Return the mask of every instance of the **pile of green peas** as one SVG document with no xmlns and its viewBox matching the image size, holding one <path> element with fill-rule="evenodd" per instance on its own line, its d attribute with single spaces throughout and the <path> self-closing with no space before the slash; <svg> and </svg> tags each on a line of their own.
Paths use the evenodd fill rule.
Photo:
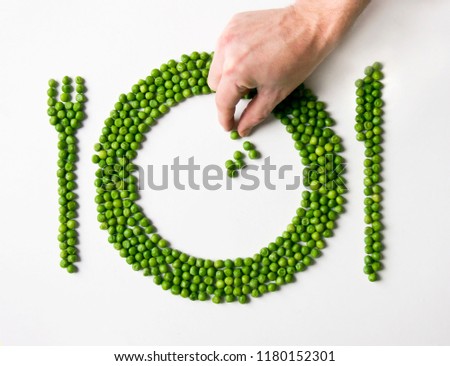
<svg viewBox="0 0 450 366">
<path fill-rule="evenodd" d="M 383 247 L 382 240 L 382 208 L 381 204 L 382 198 L 382 188 L 380 184 L 381 179 L 380 175 L 382 168 L 382 147 L 383 121 L 382 117 L 383 111 L 382 89 L 383 85 L 381 81 L 383 78 L 382 65 L 376 61 L 373 65 L 365 68 L 365 77 L 356 81 L 356 122 L 355 127 L 357 140 L 363 142 L 365 147 L 364 173 L 365 215 L 364 222 L 368 225 L 365 229 L 365 242 L 364 273 L 368 275 L 368 279 L 373 282 L 379 278 L 378 273 L 382 268 L 381 260 Z"/>
<path fill-rule="evenodd" d="M 325 105 L 301 85 L 273 111 L 291 135 L 304 167 L 304 185 L 310 189 L 299 196 L 300 206 L 284 231 L 252 257 L 214 260 L 195 257 L 174 248 L 158 233 L 156 228 L 137 203 L 139 196 L 137 179 L 132 173 L 137 169 L 133 162 L 148 132 L 157 125 L 157 121 L 173 106 L 191 96 L 212 93 L 206 83 L 212 54 L 194 52 L 190 55 L 183 55 L 180 61 L 171 60 L 152 71 L 150 75 L 134 84 L 129 93 L 120 95 L 114 109 L 106 120 L 92 159 L 98 166 L 95 179 L 97 211 L 100 228 L 109 232 L 109 242 L 135 271 L 142 271 L 144 276 L 153 276 L 153 282 L 172 294 L 193 300 L 210 300 L 215 303 L 232 302 L 247 303 L 250 296 L 256 298 L 266 293 L 278 290 L 280 286 L 294 281 L 296 273 L 306 270 L 321 254 L 325 246 L 325 239 L 332 236 L 336 221 L 344 209 L 345 179 L 339 174 L 343 172 L 343 164 L 341 139 L 330 128 L 334 123 L 325 110 Z"/>
<path fill-rule="evenodd" d="M 76 94 L 74 103 L 71 95 L 74 90 L 72 86 L 72 79 L 66 75 L 62 80 L 61 93 L 58 100 L 57 82 L 53 79 L 49 80 L 48 84 L 49 88 L 47 92 L 49 98 L 47 102 L 48 106 L 47 114 L 50 116 L 50 123 L 58 133 L 58 167 L 57 174 L 58 180 L 59 206 L 59 222 L 60 222 L 58 239 L 59 243 L 61 261 L 59 265 L 70 273 L 74 273 L 77 269 L 75 263 L 79 261 L 78 251 L 76 247 L 78 240 L 78 234 L 76 230 L 78 225 L 76 220 L 77 214 L 77 194 L 73 191 L 77 188 L 75 171 L 77 158 L 77 139 L 75 135 L 77 130 L 81 127 L 82 122 L 85 118 L 84 109 L 84 104 L 86 101 L 85 92 L 84 79 L 80 77 L 75 78 L 76 85 L 75 88 Z"/>
<path fill-rule="evenodd" d="M 230 159 L 225 162 L 225 167 L 227 170 L 227 175 L 232 178 L 238 176 L 238 170 L 244 169 L 246 165 L 245 160 L 245 155 L 242 151 L 236 150 L 233 155 L 233 159 Z M 249 141 L 245 141 L 243 144 L 243 149 L 247 152 L 250 159 L 257 159 L 262 155 L 255 148 L 254 144 Z M 231 131 L 230 136 L 231 139 L 234 140 L 240 139 L 240 136 L 237 131 Z"/>
</svg>

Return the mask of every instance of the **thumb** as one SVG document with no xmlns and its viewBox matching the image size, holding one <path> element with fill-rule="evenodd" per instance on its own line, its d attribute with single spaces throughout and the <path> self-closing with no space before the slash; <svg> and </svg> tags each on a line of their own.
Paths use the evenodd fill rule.
<svg viewBox="0 0 450 366">
<path fill-rule="evenodd" d="M 248 136 L 253 128 L 265 120 L 277 104 L 277 100 L 270 94 L 264 93 L 258 93 L 251 101 L 246 108 L 242 114 L 237 127 L 240 136 Z"/>
</svg>

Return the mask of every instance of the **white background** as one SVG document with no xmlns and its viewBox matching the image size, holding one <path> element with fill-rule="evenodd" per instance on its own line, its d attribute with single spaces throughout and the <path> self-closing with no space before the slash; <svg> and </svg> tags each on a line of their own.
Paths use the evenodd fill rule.
<svg viewBox="0 0 450 366">
<path fill-rule="evenodd" d="M 318 264 L 298 276 L 297 282 L 245 305 L 192 302 L 162 291 L 152 280 L 132 271 L 107 242 L 107 233 L 98 229 L 93 184 L 95 168 L 90 159 L 103 124 L 119 94 L 128 91 L 132 84 L 169 59 L 197 50 L 213 50 L 215 41 L 231 16 L 236 12 L 287 5 L 289 1 L 172 1 L 86 1 L 0 1 L 0 169 L 0 344 L 13 345 L 450 345 L 450 246 L 449 242 L 450 172 L 450 130 L 448 114 L 450 75 L 449 27 L 450 1 L 374 1 L 334 53 L 317 70 L 307 82 L 325 102 L 337 123 L 336 130 L 344 139 L 349 185 L 347 212 L 338 221 L 339 226 Z M 222 258 L 250 255 L 281 233 L 298 207 L 300 191 L 239 190 L 154 192 L 146 189 L 140 202 L 162 233 L 175 247 L 203 257 Z M 377 59 L 385 64 L 386 135 L 384 168 L 386 247 L 382 282 L 371 284 L 363 273 L 363 215 L 362 172 L 363 146 L 354 139 L 354 82 L 362 73 L 363 68 Z M 88 118 L 79 132 L 80 146 L 79 176 L 81 257 L 80 272 L 72 276 L 59 268 L 56 161 L 57 157 L 57 136 L 46 115 L 46 91 L 48 78 L 60 79 L 65 75 L 84 75 L 89 86 Z M 231 141 L 216 122 L 213 96 L 195 98 L 175 108 L 151 133 L 138 159 L 140 164 L 168 164 L 177 154 L 186 159 L 193 155 L 200 163 L 222 164 L 241 144 Z M 291 141 L 278 122 L 264 124 L 251 138 L 265 156 L 301 169 Z"/>
</svg>

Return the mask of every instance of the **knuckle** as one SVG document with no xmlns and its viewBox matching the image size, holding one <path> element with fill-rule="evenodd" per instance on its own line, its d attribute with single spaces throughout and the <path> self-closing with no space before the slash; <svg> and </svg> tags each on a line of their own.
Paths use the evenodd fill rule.
<svg viewBox="0 0 450 366">
<path fill-rule="evenodd" d="M 264 121 L 268 116 L 273 108 L 272 107 L 270 103 L 263 103 L 265 104 L 258 103 L 260 104 L 256 107 L 251 109 L 251 111 L 248 116 L 249 120 L 249 125 L 254 126 Z"/>
<path fill-rule="evenodd" d="M 218 42 L 219 47 L 223 48 L 228 46 L 233 43 L 233 42 L 235 38 L 232 32 L 227 28 L 223 34 L 219 37 Z"/>
<path fill-rule="evenodd" d="M 225 65 L 223 71 L 223 76 L 227 78 L 231 78 L 236 75 L 235 66 L 233 64 L 227 63 L 226 67 Z"/>
<path fill-rule="evenodd" d="M 260 92 L 260 97 L 264 99 L 265 103 L 264 104 L 264 106 L 267 113 L 268 115 L 276 105 L 284 99 L 286 98 L 289 93 L 284 92 L 286 91 L 278 90 L 274 90 L 270 92 L 265 91 L 261 93 Z"/>
<path fill-rule="evenodd" d="M 249 127 L 251 128 L 259 124 L 264 121 L 267 116 L 261 111 L 251 111 L 253 112 L 247 114 L 245 119 L 244 119 L 243 123 L 247 128 Z"/>
<path fill-rule="evenodd" d="M 248 76 L 248 73 L 246 71 L 246 67 L 239 56 L 237 55 L 230 55 L 226 61 L 224 65 L 223 72 L 224 76 L 232 79 L 236 79 L 238 80 L 245 76 Z"/>
<path fill-rule="evenodd" d="M 267 116 L 268 115 L 263 112 L 265 111 L 257 111 L 259 112 L 255 112 L 250 121 L 250 125 L 254 126 L 264 121 Z"/>
</svg>

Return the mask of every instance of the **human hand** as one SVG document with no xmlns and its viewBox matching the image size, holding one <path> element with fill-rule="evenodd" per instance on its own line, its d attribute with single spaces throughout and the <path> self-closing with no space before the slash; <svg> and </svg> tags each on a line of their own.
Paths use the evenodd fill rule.
<svg viewBox="0 0 450 366">
<path fill-rule="evenodd" d="M 370 0 L 297 0 L 294 5 L 285 8 L 241 13 L 234 16 L 225 29 L 218 42 L 208 78 L 208 84 L 216 93 L 216 102 L 219 121 L 225 130 L 237 129 L 241 136 L 247 136 L 255 126 L 262 122 L 278 104 L 309 76 L 316 67 L 329 53 Z M 255 87 L 258 93 L 250 102 L 236 123 L 234 116 L 236 105 L 242 97 Z"/>
</svg>

